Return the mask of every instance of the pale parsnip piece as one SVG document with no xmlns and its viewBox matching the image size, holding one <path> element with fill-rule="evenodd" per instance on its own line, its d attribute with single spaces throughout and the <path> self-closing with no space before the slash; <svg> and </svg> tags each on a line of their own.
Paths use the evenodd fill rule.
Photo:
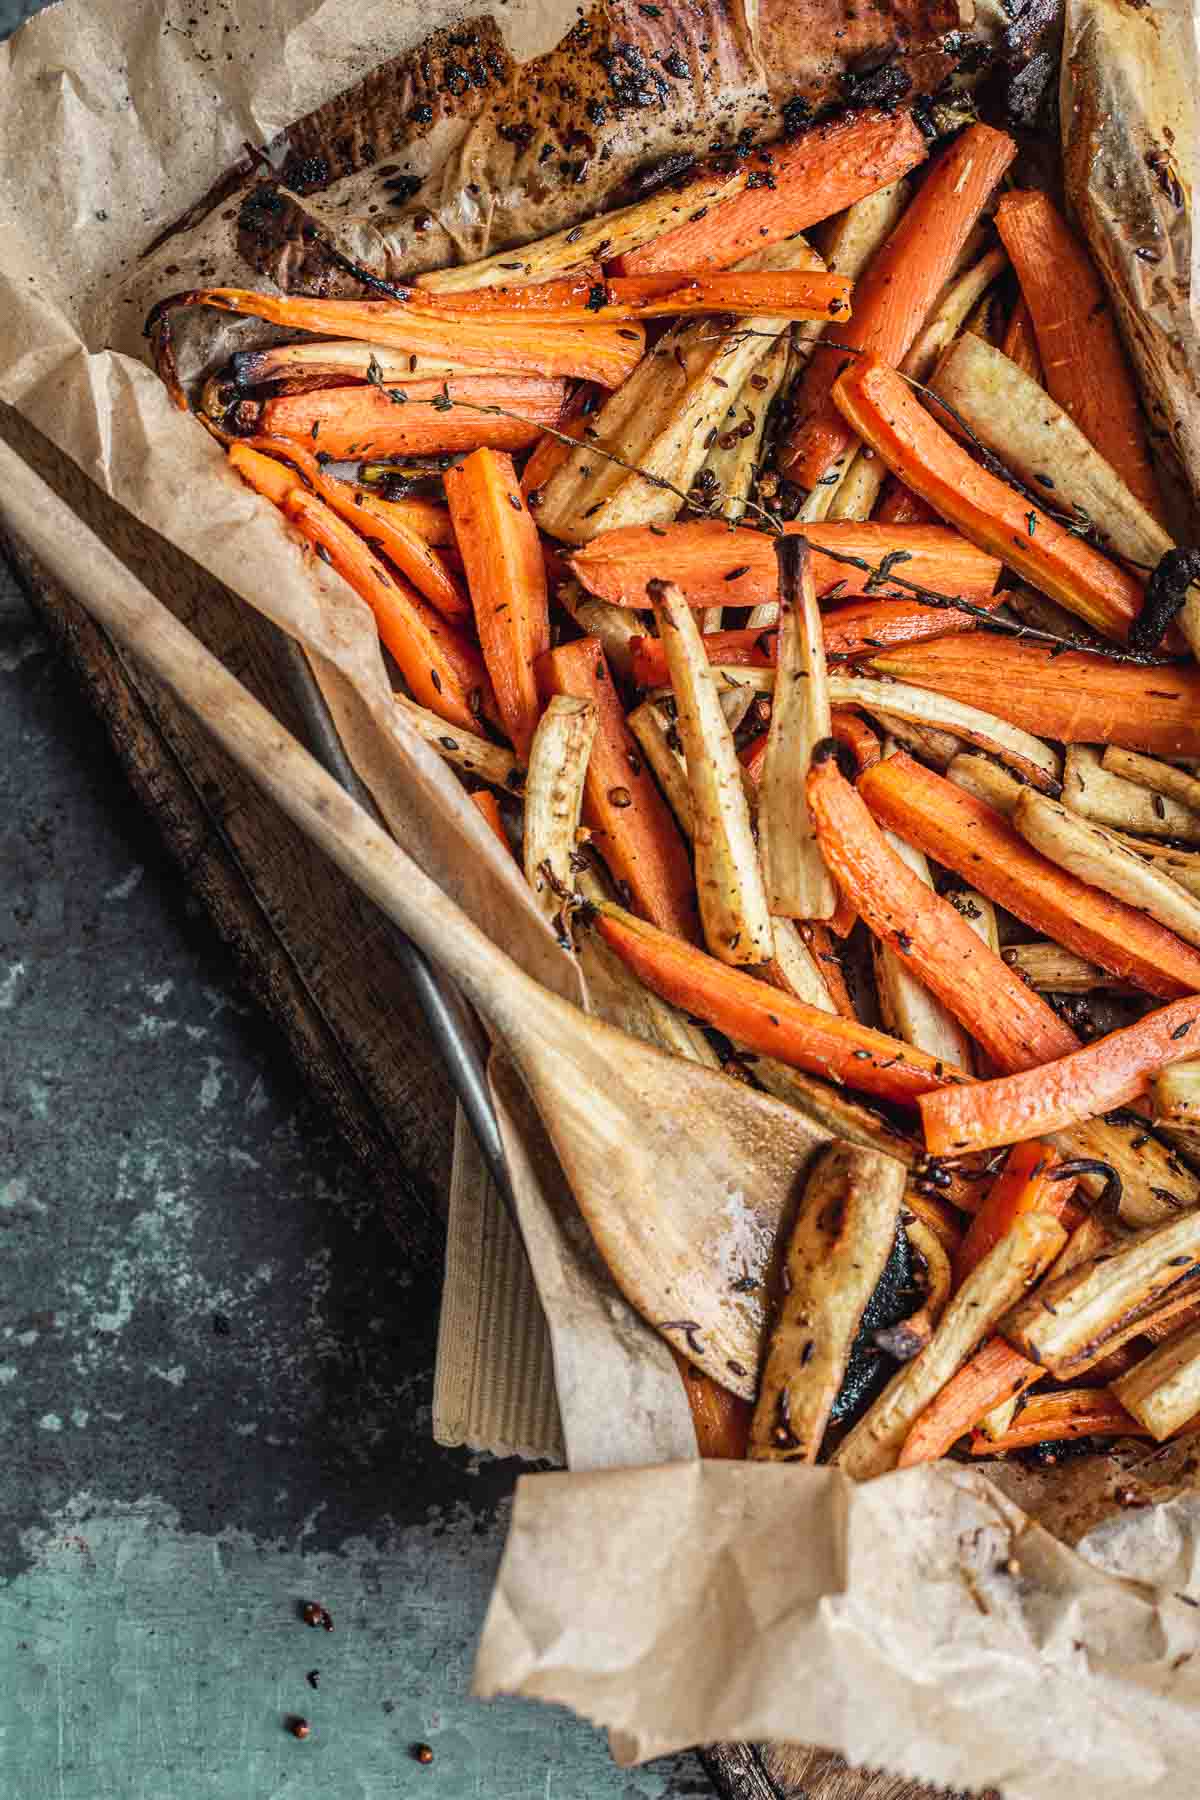
<svg viewBox="0 0 1200 1800">
<path fill-rule="evenodd" d="M 524 778 L 515 757 L 509 749 L 453 725 L 399 693 L 393 693 L 395 706 L 417 733 L 447 761 L 468 774 L 512 791 L 519 791 Z"/>
<path fill-rule="evenodd" d="M 900 1161 L 908 1171 L 920 1165 L 923 1154 L 921 1148 L 868 1106 L 848 1098 L 842 1091 L 820 1080 L 770 1058 L 756 1055 L 748 1066 L 759 1084 L 774 1097 L 795 1107 L 833 1137 Z"/>
<path fill-rule="evenodd" d="M 945 895 L 994 954 L 1000 954 L 1000 941 L 996 910 L 993 902 L 979 891 L 967 888 L 952 888 Z"/>
<path fill-rule="evenodd" d="M 1128 1122 L 1098 1117 L 1046 1135 L 1064 1158 L 1097 1159 L 1113 1169 L 1121 1182 L 1121 1195 L 1117 1211 L 1121 1224 L 1136 1230 L 1160 1225 L 1200 1205 L 1200 1177 L 1183 1165 L 1135 1114 Z M 1090 1173 L 1080 1176 L 1080 1186 L 1094 1198 L 1103 1191 L 1104 1178 Z"/>
<path fill-rule="evenodd" d="M 966 792 L 1010 818 L 1023 789 L 1022 784 L 1006 770 L 986 755 L 964 752 L 955 756 L 946 770 L 947 777 Z"/>
<path fill-rule="evenodd" d="M 677 708 L 677 728 L 686 760 L 692 804 L 696 881 L 701 919 L 708 948 L 721 960 L 736 965 L 767 962 L 773 954 L 773 932 L 742 778 L 743 774 L 693 613 L 679 590 L 670 584 L 654 582 L 649 589 L 664 647 Z"/>
<path fill-rule="evenodd" d="M 1102 989 L 1112 989 L 1120 986 L 1109 973 L 1076 953 L 1049 940 L 1010 946 L 1001 952 L 1004 961 L 1019 973 L 1030 986 L 1038 992 L 1080 994 Z"/>
<path fill-rule="evenodd" d="M 1156 1120 L 1188 1126 L 1200 1125 L 1200 1062 L 1180 1062 L 1159 1070 L 1152 1079 L 1151 1088 Z"/>
<path fill-rule="evenodd" d="M 776 916 L 773 920 L 774 952 L 771 967 L 772 979 L 798 998 L 824 1011 L 833 1013 L 836 1009 L 814 954 L 791 919 Z"/>
<path fill-rule="evenodd" d="M 808 1178 L 786 1255 L 787 1278 L 768 1346 L 748 1450 L 751 1459 L 811 1463 L 816 1460 L 864 1310 L 887 1263 L 894 1244 L 905 1183 L 904 1165 L 878 1153 L 838 1142 L 821 1154 Z"/>
<path fill-rule="evenodd" d="M 1010 1308 L 1042 1274 L 1067 1242 L 1067 1231 L 1047 1213 L 1025 1213 L 965 1279 L 948 1305 L 927 1347 L 900 1369 L 839 1448 L 832 1462 L 855 1480 L 866 1480 L 894 1468 L 909 1431 L 919 1416 Z"/>
<path fill-rule="evenodd" d="M 780 573 L 780 611 L 775 694 L 759 790 L 759 847 L 768 903 L 772 914 L 785 918 L 828 919 L 838 903 L 835 885 L 821 853 L 806 798 L 806 784 L 814 745 L 830 736 L 831 720 L 821 618 L 816 599 L 810 547 L 802 536 L 790 536 L 775 540 Z"/>
<path fill-rule="evenodd" d="M 1200 779 L 1190 772 L 1154 757 L 1108 745 L 1101 755 L 1102 767 L 1109 772 L 1175 801 L 1200 817 Z"/>
<path fill-rule="evenodd" d="M 681 751 L 672 744 L 672 728 L 655 702 L 648 700 L 628 715 L 626 722 L 672 810 L 682 832 L 690 840 L 694 834 L 692 807 L 685 760 Z"/>
<path fill-rule="evenodd" d="M 1059 761 L 1055 752 L 1040 739 L 961 701 L 903 683 L 851 676 L 838 672 L 827 675 L 830 705 L 859 707 L 884 721 L 889 732 L 902 743 L 906 741 L 904 726 L 914 724 L 973 743 L 1010 765 L 1027 781 L 1046 792 L 1058 788 Z M 720 689 L 745 687 L 760 693 L 775 693 L 775 668 L 712 664 L 714 677 Z"/>
<path fill-rule="evenodd" d="M 1105 1252 L 1065 1274 L 1054 1275 L 1015 1307 L 1001 1323 L 1002 1334 L 1023 1354 L 1043 1365 L 1059 1380 L 1069 1380 L 1102 1358 L 1120 1340 L 1135 1333 L 1142 1314 L 1158 1305 L 1180 1281 L 1188 1280 L 1188 1292 L 1200 1260 L 1200 1213 L 1193 1213 L 1138 1236 L 1110 1253 Z"/>
<path fill-rule="evenodd" d="M 1200 1324 L 1193 1323 L 1169 1338 L 1127 1372 L 1110 1383 L 1112 1391 L 1129 1412 L 1160 1442 L 1172 1436 L 1200 1411 Z"/>
<path fill-rule="evenodd" d="M 574 893 L 578 835 L 587 768 L 599 718 L 593 701 L 557 694 L 550 699 L 533 734 L 526 775 L 523 850 L 524 872 L 540 911 L 566 935 L 564 911 Z"/>
<path fill-rule="evenodd" d="M 1170 536 L 1130 491 L 1123 480 L 1063 409 L 1038 384 L 1001 351 L 967 335 L 956 343 L 929 379 L 932 390 L 947 402 L 985 445 L 1055 509 L 1069 514 L 1075 509 L 1092 524 L 1112 552 L 1151 569 L 1174 544 Z"/>
<path fill-rule="evenodd" d="M 474 262 L 418 275 L 415 284 L 429 291 L 441 293 L 460 292 L 498 285 L 539 283 L 592 263 L 617 257 L 682 224 L 699 206 L 710 206 L 743 190 L 748 174 L 740 168 L 724 175 L 715 173 L 680 190 L 672 186 L 641 201 L 559 231 L 518 249 L 498 252 Z"/>
<path fill-rule="evenodd" d="M 645 635 L 645 627 L 635 610 L 615 606 L 603 600 L 592 597 L 573 578 L 557 587 L 556 597 L 585 634 L 599 639 L 609 665 L 625 680 L 631 680 L 633 671 L 633 640 Z"/>
<path fill-rule="evenodd" d="M 1200 944 L 1200 902 L 1160 869 L 1131 852 L 1100 827 L 1047 796 L 1028 789 L 1020 796 L 1012 816 L 1016 829 L 1039 852 L 1081 880 L 1142 911 L 1191 944 Z"/>
<path fill-rule="evenodd" d="M 1174 838 L 1200 845 L 1200 816 L 1169 797 L 1153 794 L 1144 786 L 1127 780 L 1104 767 L 1100 751 L 1091 746 L 1079 744 L 1066 747 L 1062 800 L 1067 807 L 1096 823 L 1150 838 Z"/>
</svg>

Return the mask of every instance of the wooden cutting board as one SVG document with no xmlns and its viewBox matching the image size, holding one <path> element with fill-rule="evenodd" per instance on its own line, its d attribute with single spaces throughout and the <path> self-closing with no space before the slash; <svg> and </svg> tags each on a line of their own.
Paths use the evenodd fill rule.
<svg viewBox="0 0 1200 1800">
<path fill-rule="evenodd" d="M 166 692 L 120 653 L 63 590 L 46 578 L 21 548 L 0 540 L 24 587 L 104 725 L 139 799 L 151 812 L 169 849 L 230 949 L 249 988 L 282 1030 L 307 1080 L 375 1181 L 392 1227 L 405 1248 L 417 1249 L 443 1230 L 438 1214 L 445 1197 L 430 1172 L 450 1170 L 454 1100 L 382 918 L 234 766 Z M 0 433 L 16 446 L 129 567 L 298 735 L 302 735 L 274 630 L 212 577 L 116 506 L 7 410 L 0 408 Z M 704 1750 L 705 1763 L 724 1800 L 935 1800 L 935 1791 L 892 1776 L 848 1769 L 840 1757 L 800 1747 L 721 1745 Z"/>
</svg>

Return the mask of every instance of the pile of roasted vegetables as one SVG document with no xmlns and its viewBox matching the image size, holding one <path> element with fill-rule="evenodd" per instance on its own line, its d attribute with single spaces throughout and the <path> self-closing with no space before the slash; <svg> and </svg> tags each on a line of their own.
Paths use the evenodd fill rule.
<svg viewBox="0 0 1200 1800">
<path fill-rule="evenodd" d="M 932 149 L 909 113 L 863 112 L 817 127 L 718 173 L 692 169 L 662 192 L 531 245 L 399 286 L 362 270 L 366 299 L 338 301 L 212 288 L 164 299 L 148 322 L 160 370 L 177 391 L 171 321 L 179 306 L 211 306 L 285 328 L 285 341 L 240 353 L 206 380 L 195 406 L 236 470 L 368 604 L 399 679 L 396 704 L 466 783 L 616 1023 L 678 1054 L 733 1072 L 822 1120 L 839 1138 L 811 1174 L 791 1240 L 756 1411 L 691 1372 L 693 1406 L 708 1452 L 813 1461 L 824 1451 L 859 1478 L 966 1447 L 973 1456 L 1124 1436 L 1172 1437 L 1200 1414 L 1200 615 L 1194 555 L 1172 542 L 1135 388 L 1102 282 L 1051 198 L 1011 185 L 1012 139 L 977 122 Z"/>
</svg>

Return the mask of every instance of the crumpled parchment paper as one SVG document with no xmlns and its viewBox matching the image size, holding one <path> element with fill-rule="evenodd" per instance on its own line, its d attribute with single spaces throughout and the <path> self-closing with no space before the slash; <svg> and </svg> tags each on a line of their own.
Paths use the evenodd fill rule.
<svg viewBox="0 0 1200 1800">
<path fill-rule="evenodd" d="M 836 1472 L 697 1463 L 682 1390 L 666 1351 L 598 1274 L 511 1078 L 498 1070 L 495 1089 L 527 1241 L 550 1322 L 567 1451 L 575 1473 L 525 1478 L 480 1653 L 478 1688 L 563 1700 L 610 1729 L 625 1759 L 717 1736 L 804 1739 L 939 1782 L 1001 1784 L 1008 1800 L 1041 1800 L 1072 1774 L 1089 1797 L 1190 1793 L 1200 1744 L 1194 1664 L 1200 1621 L 1179 1593 L 1199 1593 L 1192 1452 L 1182 1449 L 1066 1466 L 1052 1483 L 1009 1469 L 916 1469 L 855 1490 Z M 218 448 L 172 405 L 140 355 L 139 325 L 148 301 L 195 278 L 236 279 L 247 271 L 215 261 L 231 237 L 219 210 L 189 242 L 186 270 L 168 241 L 146 250 L 239 156 L 460 13 L 448 0 L 401 7 L 370 0 L 351 9 L 327 0 L 215 0 L 192 11 L 169 0 L 95 0 L 46 12 L 0 51 L 0 394 L 128 508 L 307 644 L 353 760 L 404 845 L 526 969 L 576 997 L 579 981 L 456 781 L 396 714 L 368 612 L 331 572 L 305 558 L 278 519 L 226 471 Z M 790 29 L 801 61 L 805 24 L 783 2 L 731 10 L 711 0 L 740 107 L 752 110 L 754 62 L 765 42 L 779 67 Z M 578 18 L 570 0 L 517 0 L 501 9 L 501 41 L 518 61 L 549 51 Z M 1134 10 L 1117 0 L 1070 0 L 1104 67 Z M 440 191 L 455 221 L 452 162 L 472 140 L 447 109 L 426 151 L 444 157 Z M 1176 77 L 1186 85 L 1196 64 L 1181 2 L 1169 10 Z M 486 248 L 492 219 L 478 216 L 469 245 Z"/>
</svg>

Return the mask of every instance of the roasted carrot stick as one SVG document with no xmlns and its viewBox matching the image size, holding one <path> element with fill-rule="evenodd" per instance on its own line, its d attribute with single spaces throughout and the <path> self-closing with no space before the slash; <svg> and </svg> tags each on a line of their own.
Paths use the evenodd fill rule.
<svg viewBox="0 0 1200 1800">
<path fill-rule="evenodd" d="M 770 167 L 760 171 L 754 163 L 747 165 L 747 181 L 741 193 L 697 213 L 686 223 L 621 256 L 611 264 L 613 273 L 629 276 L 676 269 L 699 271 L 725 268 L 757 250 L 800 232 L 898 179 L 925 159 L 926 147 L 909 114 L 863 113 L 812 129 L 789 144 L 773 146 L 763 157 Z M 754 175 L 766 173 L 766 180 L 750 183 Z"/>
<path fill-rule="evenodd" d="M 966 1081 L 964 1074 L 878 1031 L 814 1007 L 643 922 L 607 902 L 599 908 L 596 926 L 605 940 L 650 989 L 683 1010 L 711 1024 L 745 1048 L 829 1079 L 893 1101 L 909 1102 L 948 1083 Z"/>
<path fill-rule="evenodd" d="M 283 497 L 283 510 L 315 548 L 372 609 L 382 643 L 388 648 L 418 703 L 464 729 L 476 729 L 480 712 L 494 713 L 495 704 L 488 676 L 478 649 L 426 603 L 399 575 L 390 573 L 357 534 L 295 478 L 295 486 Z"/>
<path fill-rule="evenodd" d="M 841 889 L 875 936 L 894 951 L 978 1042 L 996 1065 L 1007 1070 L 1028 1069 L 1064 1055 L 1078 1047 L 1078 1038 L 1043 999 L 1032 991 L 979 937 L 951 903 L 937 895 L 890 847 L 857 790 L 841 775 L 831 744 L 815 751 L 806 789 L 821 853 Z"/>
<path fill-rule="evenodd" d="M 878 452 L 888 467 L 974 543 L 996 554 L 1040 590 L 1109 635 L 1124 639 L 1143 602 L 1143 586 L 1123 568 L 1099 553 L 976 462 L 935 420 L 896 371 L 868 358 L 856 361 L 835 381 L 835 402 L 855 431 Z"/>
<path fill-rule="evenodd" d="M 898 1460 L 901 1468 L 940 1458 L 997 1405 L 1025 1391 L 1045 1376 L 1045 1370 L 1013 1349 L 1002 1337 L 990 1337 L 950 1380 L 912 1426 Z"/>
<path fill-rule="evenodd" d="M 441 317 L 427 295 L 410 305 L 392 300 L 325 300 L 302 296 L 273 296 L 242 289 L 197 290 L 165 301 L 156 313 L 173 306 L 199 304 L 324 336 L 360 341 L 418 356 L 441 356 L 458 365 L 472 364 L 487 372 L 595 380 L 608 387 L 618 386 L 638 363 L 645 347 L 644 332 L 637 325 L 586 323 L 550 316 L 523 319 L 517 313 L 503 318 L 503 330 L 489 317 L 476 319 L 457 311 Z M 249 386 L 271 372 L 270 352 L 244 352 L 233 364 L 238 381 Z"/>
<path fill-rule="evenodd" d="M 401 499 L 379 499 L 379 505 L 387 508 L 387 515 L 418 534 L 432 547 L 456 553 L 452 528 L 446 508 L 435 501 L 412 496 Z"/>
<path fill-rule="evenodd" d="M 1053 1178 L 1061 1160 L 1052 1145 L 1033 1140 L 1014 1146 L 1003 1169 L 991 1185 L 966 1234 L 955 1260 L 955 1283 L 960 1283 L 1010 1228 L 1014 1219 L 1027 1211 L 1049 1211 L 1070 1230 L 1082 1220 L 1082 1212 L 1071 1199 L 1074 1181 Z"/>
<path fill-rule="evenodd" d="M 246 454 L 263 453 L 284 459 L 303 475 L 304 483 L 377 550 L 382 552 L 425 598 L 446 618 L 458 622 L 472 618 L 468 597 L 443 560 L 420 533 L 412 528 L 394 504 L 326 475 L 314 454 L 289 440 L 264 438 L 232 443 L 229 452 L 230 463 L 239 469 Z"/>
<path fill-rule="evenodd" d="M 770 537 L 746 528 L 731 529 L 717 519 L 653 527 L 629 526 L 600 535 L 572 555 L 570 564 L 583 585 L 599 597 L 619 605 L 644 608 L 646 583 L 666 571 L 694 607 L 759 605 L 777 598 L 776 562 Z M 980 551 L 946 526 L 898 526 L 839 521 L 787 525 L 786 532 L 802 532 L 810 541 L 818 596 L 827 600 L 869 594 L 879 597 L 875 572 L 892 556 L 896 573 L 909 582 L 985 605 L 992 604 L 1000 558 Z"/>
<path fill-rule="evenodd" d="M 550 645 L 546 574 L 536 527 L 520 495 L 517 475 L 509 455 L 482 447 L 445 473 L 444 486 L 457 542 L 462 555 L 478 633 L 505 729 L 520 760 L 525 761 L 540 712 L 535 664 Z"/>
<path fill-rule="evenodd" d="M 544 653 L 536 669 L 542 698 L 558 693 L 594 701 L 599 721 L 588 766 L 583 813 L 595 846 L 622 892 L 662 932 L 693 940 L 700 936 L 692 871 L 686 847 L 673 816 L 630 733 L 598 638 L 588 636 Z"/>
<path fill-rule="evenodd" d="M 1048 1065 L 972 1085 L 961 1090 L 922 1097 L 922 1117 L 927 1148 L 934 1154 L 951 1154 L 1013 1143 L 1092 1118 L 1137 1099 L 1157 1070 L 1194 1053 L 1194 1042 L 1200 1039 L 1200 997 L 1192 996 L 1159 1008 L 1128 1027 L 1113 1032 Z"/>
<path fill-rule="evenodd" d="M 1154 667 L 1117 663 L 1103 656 L 1073 651 L 1056 653 L 1052 647 L 980 635 L 967 650 L 950 641 L 890 649 L 876 657 L 871 665 L 882 673 L 972 703 L 1038 735 L 1070 743 L 1108 743 L 1161 756 L 1200 756 L 1200 669 L 1193 663 Z"/>
<path fill-rule="evenodd" d="M 1033 320 L 1028 304 L 1023 294 L 1018 297 L 1007 325 L 1001 347 L 1004 353 L 1026 374 L 1044 386 L 1044 378 Z"/>
<path fill-rule="evenodd" d="M 679 1369 L 692 1415 L 700 1457 L 704 1459 L 745 1460 L 753 1411 L 753 1404 L 722 1387 L 671 1346 L 673 1356 Z"/>
<path fill-rule="evenodd" d="M 858 1014 L 850 993 L 841 959 L 835 948 L 829 926 L 819 921 L 802 921 L 799 925 L 800 932 L 816 962 L 830 998 L 838 1014 L 847 1020 L 857 1020 Z"/>
<path fill-rule="evenodd" d="M 471 376 L 440 382 L 413 382 L 405 390 L 407 401 L 399 405 L 374 386 L 332 388 L 266 400 L 257 410 L 257 432 L 287 437 L 337 458 L 452 453 L 487 446 L 513 451 L 527 448 L 537 441 L 543 426 L 557 424 L 565 393 L 565 383 L 531 376 Z M 517 418 L 487 412 L 489 407 L 500 407 Z"/>
<path fill-rule="evenodd" d="M 898 598 L 879 601 L 861 600 L 825 613 L 821 622 L 826 657 L 834 661 L 877 655 L 880 646 L 920 643 L 946 633 L 957 634 L 974 632 L 976 623 L 968 616 L 926 607 Z M 774 630 L 762 631 L 744 627 L 703 634 L 703 643 L 711 663 L 728 666 L 767 667 L 775 664 L 777 636 Z M 658 687 L 667 684 L 663 647 L 659 638 L 636 636 L 631 641 L 634 680 L 643 687 Z"/>
<path fill-rule="evenodd" d="M 1084 245 L 1068 227 L 1047 193 L 1025 189 L 1005 195 L 997 209 L 996 225 L 1015 270 L 1031 316 L 1047 390 L 1124 480 L 1125 484 L 1160 523 L 1164 522 L 1162 499 L 1150 461 L 1136 387 L 1122 347 L 1106 291 Z"/>
<path fill-rule="evenodd" d="M 886 483 L 879 503 L 872 516 L 875 522 L 894 525 L 929 524 L 937 522 L 937 514 L 929 505 L 895 477 L 889 476 Z"/>
<path fill-rule="evenodd" d="M 1031 1396 L 1019 1410 L 1011 1427 L 1002 1436 L 992 1439 L 978 1432 L 972 1437 L 971 1454 L 978 1457 L 995 1455 L 1045 1442 L 1064 1441 L 1093 1436 L 1121 1436 L 1146 1437 L 1151 1435 L 1120 1403 L 1112 1393 L 1102 1387 L 1065 1390 Z"/>
<path fill-rule="evenodd" d="M 597 322 L 720 313 L 738 316 L 769 315 L 792 320 L 840 321 L 851 316 L 851 283 L 846 277 L 825 271 L 752 271 L 706 274 L 678 271 L 610 280 L 594 290 L 593 299 L 574 316 L 584 321 Z"/>
<path fill-rule="evenodd" d="M 991 193 L 1017 152 L 1010 137 L 981 124 L 962 133 L 932 164 L 918 192 L 855 287 L 853 320 L 832 333 L 838 345 L 869 353 L 890 365 L 900 365 L 948 278 Z M 826 476 L 836 459 L 848 452 L 858 428 L 842 416 L 831 393 L 845 359 L 840 349 L 818 347 L 801 379 L 795 418 L 780 456 L 781 469 L 791 479 L 810 491 Z"/>
<path fill-rule="evenodd" d="M 505 829 L 499 803 L 494 793 L 487 789 L 478 789 L 469 796 L 472 803 L 482 816 L 505 851 L 512 857 L 512 847 Z"/>
<path fill-rule="evenodd" d="M 1200 990 L 1200 954 L 1143 914 L 1079 880 L 1028 846 L 1002 814 L 901 752 L 864 773 L 858 788 L 876 818 L 1038 931 L 1146 991 L 1167 998 Z"/>
<path fill-rule="evenodd" d="M 831 732 L 836 741 L 851 751 L 859 773 L 874 765 L 881 758 L 881 747 L 877 735 L 860 715 L 850 708 L 832 708 L 831 717 Z M 744 746 L 738 756 L 747 774 L 757 785 L 766 753 L 767 734 L 763 733 Z"/>
<path fill-rule="evenodd" d="M 560 441 L 558 437 L 546 434 L 538 440 L 522 471 L 521 490 L 526 497 L 532 494 L 540 496 L 540 491 L 554 473 L 566 460 L 571 451 L 570 446 Z M 604 391 L 593 382 L 579 385 L 569 401 L 556 428 L 568 437 L 577 438 L 581 436 L 587 419 L 597 408 Z M 484 289 L 482 293 L 495 291 Z"/>
</svg>

